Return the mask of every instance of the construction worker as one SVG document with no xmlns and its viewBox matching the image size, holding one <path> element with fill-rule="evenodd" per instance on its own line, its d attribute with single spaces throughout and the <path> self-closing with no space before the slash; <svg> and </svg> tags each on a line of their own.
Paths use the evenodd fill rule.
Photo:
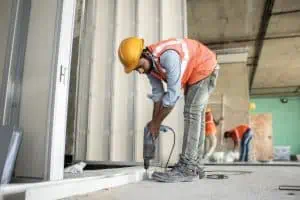
<svg viewBox="0 0 300 200">
<path fill-rule="evenodd" d="M 152 87 L 152 94 L 151 98 L 154 104 L 152 120 L 148 124 L 149 131 L 156 137 L 159 133 L 159 128 L 163 120 L 167 117 L 174 107 L 181 94 L 181 89 L 183 89 L 185 94 L 184 117 L 184 134 L 182 150 L 179 160 L 171 171 L 163 172 L 155 172 L 152 176 L 154 180 L 165 182 L 191 181 L 198 176 L 203 177 L 204 173 L 200 163 L 202 163 L 203 153 L 201 150 L 203 144 L 202 139 L 204 135 L 204 114 L 206 105 L 209 97 L 216 85 L 216 81 L 219 67 L 216 60 L 216 55 L 203 44 L 194 40 L 188 39 L 171 39 L 157 42 L 144 48 L 144 40 L 136 37 L 131 37 L 123 40 L 120 44 L 118 51 L 119 58 L 124 67 L 125 72 L 129 73 L 134 70 L 141 74 L 145 74 L 148 78 Z M 163 80 L 167 85 L 167 90 L 165 91 L 163 85 Z"/>
<path fill-rule="evenodd" d="M 233 140 L 234 144 L 233 152 L 238 150 L 238 146 L 240 145 L 240 154 L 239 161 L 243 161 L 247 162 L 248 160 L 249 149 L 251 138 L 252 140 L 253 133 L 252 129 L 247 125 L 240 125 L 233 129 L 224 133 L 224 137 L 226 138 L 230 138 Z"/>
<path fill-rule="evenodd" d="M 204 160 L 208 160 L 215 150 L 215 149 L 217 145 L 217 139 L 216 132 L 217 134 L 217 129 L 216 127 L 221 123 L 219 122 L 223 121 L 223 117 L 221 117 L 217 122 L 214 118 L 210 107 L 207 107 L 205 114 L 205 151 Z"/>
</svg>

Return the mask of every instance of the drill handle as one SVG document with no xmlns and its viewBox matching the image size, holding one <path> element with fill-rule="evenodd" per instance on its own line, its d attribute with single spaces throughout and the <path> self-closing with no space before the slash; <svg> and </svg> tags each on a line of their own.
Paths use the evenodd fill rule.
<svg viewBox="0 0 300 200">
<path fill-rule="evenodd" d="M 165 125 L 161 125 L 159 131 L 165 133 L 169 131 L 173 131 L 174 130 L 170 127 Z M 146 134 L 150 136 L 151 135 L 154 142 L 156 140 L 158 136 L 154 137 L 152 135 L 149 130 L 147 126 L 144 128 L 144 134 Z"/>
</svg>

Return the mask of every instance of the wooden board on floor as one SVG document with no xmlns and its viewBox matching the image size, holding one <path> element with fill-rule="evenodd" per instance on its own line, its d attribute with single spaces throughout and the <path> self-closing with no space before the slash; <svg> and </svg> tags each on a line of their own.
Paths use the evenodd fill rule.
<svg viewBox="0 0 300 200">
<path fill-rule="evenodd" d="M 264 113 L 260 114 L 254 114 L 250 115 L 250 125 L 252 128 L 254 132 L 254 134 L 252 142 L 252 146 L 253 150 L 252 153 L 254 157 L 254 160 L 264 160 L 262 161 L 268 160 L 272 160 L 273 158 L 273 149 L 272 128 L 272 114 L 267 113 Z"/>
</svg>

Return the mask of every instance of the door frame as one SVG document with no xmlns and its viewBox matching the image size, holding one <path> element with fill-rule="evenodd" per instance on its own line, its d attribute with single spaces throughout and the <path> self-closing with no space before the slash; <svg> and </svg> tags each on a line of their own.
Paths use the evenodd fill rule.
<svg viewBox="0 0 300 200">
<path fill-rule="evenodd" d="M 49 134 L 47 140 L 46 156 L 45 175 L 44 180 L 61 180 L 64 176 L 64 160 L 65 148 L 66 132 L 67 116 L 68 100 L 69 82 L 71 62 L 73 35 L 75 14 L 76 0 L 57 0 L 58 4 L 56 17 L 55 46 L 53 54 L 52 65 L 54 66 L 51 75 L 51 88 L 49 96 L 49 103 L 48 130 Z"/>
</svg>

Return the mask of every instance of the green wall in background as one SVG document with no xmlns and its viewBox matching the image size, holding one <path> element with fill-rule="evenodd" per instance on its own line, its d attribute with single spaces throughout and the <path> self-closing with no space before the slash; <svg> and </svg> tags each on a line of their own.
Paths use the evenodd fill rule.
<svg viewBox="0 0 300 200">
<path fill-rule="evenodd" d="M 251 113 L 272 113 L 273 123 L 272 121 L 273 127 L 273 145 L 291 145 L 291 153 L 296 154 L 300 154 L 300 98 L 295 97 L 291 97 L 286 99 L 288 99 L 288 103 L 285 104 L 281 103 L 280 98 L 252 98 L 251 101 L 256 103 L 256 110 Z"/>
</svg>

